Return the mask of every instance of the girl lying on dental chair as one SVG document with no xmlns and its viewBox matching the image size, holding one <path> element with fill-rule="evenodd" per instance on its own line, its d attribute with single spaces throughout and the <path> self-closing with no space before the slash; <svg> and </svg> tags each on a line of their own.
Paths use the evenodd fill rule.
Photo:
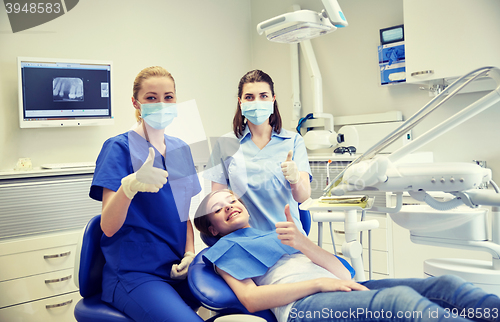
<svg viewBox="0 0 500 322">
<path fill-rule="evenodd" d="M 298 230 L 290 216 L 289 206 L 285 206 L 283 221 L 276 224 L 276 232 L 263 232 L 250 227 L 248 223 L 249 215 L 245 206 L 229 189 L 210 192 L 198 207 L 194 222 L 199 233 L 220 238 L 204 255 L 204 260 L 211 262 L 242 303 L 250 312 L 271 309 L 279 322 L 314 321 L 375 321 L 388 320 L 411 321 L 466 321 L 470 320 L 499 321 L 500 299 L 495 295 L 489 294 L 458 277 L 449 275 L 427 278 L 371 280 L 359 283 L 352 280 L 352 269 L 348 263 L 316 245 Z"/>
</svg>

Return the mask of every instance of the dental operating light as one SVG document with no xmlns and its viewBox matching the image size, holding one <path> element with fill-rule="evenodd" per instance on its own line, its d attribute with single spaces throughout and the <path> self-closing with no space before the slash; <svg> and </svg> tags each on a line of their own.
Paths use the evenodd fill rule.
<svg viewBox="0 0 500 322">
<path fill-rule="evenodd" d="M 334 31 L 338 28 L 345 27 L 348 25 L 347 21 L 337 1 L 338 0 L 321 0 L 325 8 L 321 13 L 309 10 L 302 10 L 283 14 L 262 22 L 257 25 L 257 30 L 260 35 L 265 32 L 267 39 L 274 42 L 287 43 L 295 43 L 314 38 Z"/>
</svg>

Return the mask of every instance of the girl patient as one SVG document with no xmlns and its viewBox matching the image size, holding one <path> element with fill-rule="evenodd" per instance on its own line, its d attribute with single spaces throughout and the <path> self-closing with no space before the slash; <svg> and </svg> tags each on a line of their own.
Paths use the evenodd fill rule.
<svg viewBox="0 0 500 322">
<path fill-rule="evenodd" d="M 198 207 L 194 222 L 199 233 L 220 239 L 204 255 L 204 260 L 214 264 L 218 272 L 234 292 L 240 301 L 250 312 L 271 309 L 279 322 L 312 321 L 379 321 L 383 320 L 406 321 L 499 321 L 500 299 L 495 295 L 489 294 L 456 276 L 448 275 L 423 279 L 418 278 L 373 280 L 357 283 L 351 279 L 354 273 L 348 263 L 317 246 L 297 229 L 291 217 L 288 204 L 284 209 L 283 222 L 276 223 L 276 232 L 265 232 L 249 227 L 249 215 L 245 206 L 229 189 L 210 192 Z"/>
</svg>

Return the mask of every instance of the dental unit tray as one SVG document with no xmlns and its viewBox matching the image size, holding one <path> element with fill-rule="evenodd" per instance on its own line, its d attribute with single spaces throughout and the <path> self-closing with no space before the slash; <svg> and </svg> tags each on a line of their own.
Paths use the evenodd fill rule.
<svg viewBox="0 0 500 322">
<path fill-rule="evenodd" d="M 360 196 L 355 196 L 352 195 L 348 196 L 342 196 L 322 197 L 318 199 L 308 199 L 298 207 L 302 210 L 317 211 L 335 210 L 333 211 L 361 210 L 368 210 L 372 208 L 374 203 L 374 197 Z"/>
<path fill-rule="evenodd" d="M 369 199 L 367 195 L 363 195 L 361 196 L 340 196 L 335 197 L 327 196 L 323 196 L 319 198 L 319 202 L 322 203 L 330 204 L 335 205 L 354 206 L 358 206 L 364 208 L 365 208 L 367 204 Z"/>
</svg>

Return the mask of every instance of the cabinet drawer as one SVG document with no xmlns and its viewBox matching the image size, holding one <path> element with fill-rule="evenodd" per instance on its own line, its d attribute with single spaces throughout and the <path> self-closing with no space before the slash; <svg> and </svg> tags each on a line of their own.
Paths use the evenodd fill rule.
<svg viewBox="0 0 500 322">
<path fill-rule="evenodd" d="M 379 251 L 373 250 L 372 253 L 372 272 L 374 273 L 385 274 L 389 274 L 388 269 L 388 253 L 386 252 Z M 368 271 L 369 267 L 369 259 L 368 252 L 367 250 L 363 250 L 363 263 L 365 271 Z"/>
<path fill-rule="evenodd" d="M 0 308 L 16 304 L 49 297 L 71 292 L 77 291 L 74 281 L 74 272 L 72 268 L 69 269 L 31 276 L 23 278 L 0 282 L 0 294 L 3 294 L 0 298 Z"/>
<path fill-rule="evenodd" d="M 75 322 L 74 313 L 74 308 L 76 304 L 81 298 L 78 292 L 74 292 L 55 297 L 8 307 L 6 308 L 0 309 L 0 321 L 19 322 L 38 322 L 42 321 L 59 322 Z"/>
<path fill-rule="evenodd" d="M 0 256 L 0 281 L 4 281 L 18 278 L 71 268 L 74 266 L 76 248 L 76 244 L 64 246 L 44 249 L 8 255 L 4 256 Z"/>
</svg>

